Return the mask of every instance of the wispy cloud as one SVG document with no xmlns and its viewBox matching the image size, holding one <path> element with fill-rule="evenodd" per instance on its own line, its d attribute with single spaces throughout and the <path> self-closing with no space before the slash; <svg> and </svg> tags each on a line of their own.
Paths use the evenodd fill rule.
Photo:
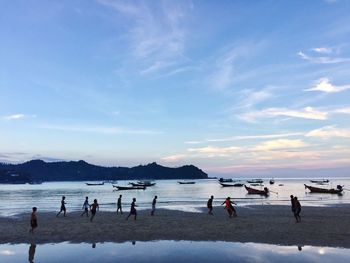
<svg viewBox="0 0 350 263">
<path fill-rule="evenodd" d="M 300 110 L 296 110 L 283 108 L 270 108 L 257 111 L 248 112 L 244 114 L 239 116 L 241 119 L 252 122 L 259 118 L 268 118 L 281 116 L 297 118 L 309 119 L 318 120 L 326 120 L 329 114 L 328 112 L 322 111 L 317 110 L 311 107 L 307 107 L 305 108 Z"/>
<path fill-rule="evenodd" d="M 287 133 L 275 134 L 259 135 L 255 135 L 239 136 L 235 136 L 224 138 L 208 139 L 205 141 L 210 142 L 224 142 L 229 141 L 244 140 L 263 139 L 268 139 L 281 138 L 286 137 L 299 136 L 303 134 L 302 132 L 296 132 L 294 133 Z"/>
<path fill-rule="evenodd" d="M 207 147 L 197 148 L 192 148 L 188 149 L 189 152 L 202 154 L 215 155 L 221 155 L 236 152 L 240 150 L 242 148 L 238 147 L 231 146 L 229 147 L 223 147 L 205 146 Z"/>
<path fill-rule="evenodd" d="M 266 141 L 254 147 L 254 150 L 259 151 L 267 151 L 284 149 L 299 148 L 307 146 L 307 144 L 301 140 L 278 139 L 276 140 Z"/>
<path fill-rule="evenodd" d="M 187 33 L 184 24 L 191 9 L 191 4 L 183 5 L 177 2 L 166 2 L 159 6 L 161 8 L 154 8 L 153 2 L 132 2 L 104 0 L 97 0 L 101 4 L 111 8 L 130 20 L 128 32 L 125 37 L 129 42 L 130 49 L 128 50 L 129 54 L 128 58 L 133 57 L 143 68 L 139 71 L 142 75 L 158 73 L 165 70 L 173 72 L 178 68 L 189 62 L 185 55 L 185 48 L 187 40 L 186 35 Z"/>
<path fill-rule="evenodd" d="M 316 129 L 309 132 L 304 136 L 309 137 L 316 137 L 325 139 L 337 137 L 350 138 L 350 129 L 344 129 L 338 128 L 335 126 L 326 126 L 319 129 Z"/>
<path fill-rule="evenodd" d="M 311 50 L 318 53 L 323 53 L 328 54 L 333 52 L 333 49 L 328 47 L 318 47 L 316 48 L 312 48 Z"/>
<path fill-rule="evenodd" d="M 348 62 L 350 61 L 350 58 L 339 57 L 323 56 L 311 56 L 301 51 L 299 51 L 298 54 L 301 58 L 308 61 L 312 63 L 319 64 L 332 64 Z"/>
<path fill-rule="evenodd" d="M 77 132 L 90 133 L 111 134 L 133 134 L 154 135 L 158 135 L 163 133 L 161 131 L 157 131 L 140 129 L 130 129 L 121 127 L 101 126 L 91 126 L 79 125 L 81 126 L 73 125 L 42 125 L 40 128 L 53 130 L 69 132 Z"/>
<path fill-rule="evenodd" d="M 309 89 L 304 90 L 307 91 L 319 91 L 327 93 L 335 93 L 344 91 L 348 89 L 350 89 L 350 85 L 336 86 L 330 83 L 329 79 L 327 78 L 321 78 L 316 85 L 316 86 Z"/>
<path fill-rule="evenodd" d="M 345 107 L 343 108 L 339 108 L 332 111 L 335 113 L 350 114 L 350 107 Z"/>
<path fill-rule="evenodd" d="M 160 159 L 166 162 L 175 162 L 180 161 L 186 159 L 187 155 L 185 154 L 179 154 L 175 155 L 172 155 L 164 157 L 163 157 Z"/>
<path fill-rule="evenodd" d="M 36 118 L 36 115 L 28 115 L 20 113 L 21 114 L 16 114 L 5 116 L 2 118 L 5 120 L 18 120 L 28 118 Z"/>
<path fill-rule="evenodd" d="M 255 55 L 265 48 L 266 44 L 266 41 L 254 42 L 244 41 L 240 41 L 227 46 L 222 50 L 216 54 L 214 59 L 206 62 L 210 65 L 210 72 L 208 78 L 205 80 L 208 82 L 209 86 L 216 90 L 224 90 L 232 87 L 236 76 L 235 68 L 243 61 Z"/>
</svg>

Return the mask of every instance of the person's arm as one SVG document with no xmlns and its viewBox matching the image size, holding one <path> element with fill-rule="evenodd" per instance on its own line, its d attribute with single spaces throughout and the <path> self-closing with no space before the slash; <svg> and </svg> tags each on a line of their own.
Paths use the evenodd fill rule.
<svg viewBox="0 0 350 263">
<path fill-rule="evenodd" d="M 224 201 L 221 205 L 225 204 L 226 201 Z"/>
</svg>

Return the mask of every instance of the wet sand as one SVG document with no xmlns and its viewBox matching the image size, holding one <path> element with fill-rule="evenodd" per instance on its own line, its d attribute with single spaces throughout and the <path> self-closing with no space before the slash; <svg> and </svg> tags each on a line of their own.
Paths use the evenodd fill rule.
<svg viewBox="0 0 350 263">
<path fill-rule="evenodd" d="M 38 212 L 38 227 L 34 234 L 28 234 L 30 213 L 20 215 L 15 218 L 0 218 L 0 243 L 27 243 L 31 242 L 42 243 L 54 243 L 67 241 L 75 243 L 86 242 L 90 243 L 103 242 L 145 241 L 160 240 L 218 241 L 243 242 L 251 242 L 286 245 L 308 245 L 350 248 L 350 205 L 340 205 L 329 207 L 302 207 L 302 223 L 296 223 L 289 206 L 261 206 L 237 207 L 238 217 L 230 219 L 223 207 L 215 207 L 213 216 L 208 215 L 205 208 L 202 213 L 193 213 L 161 209 L 156 211 L 155 216 L 151 217 L 149 210 L 138 211 L 138 217 L 135 222 L 131 216 L 127 222 L 125 219 L 128 213 L 122 215 L 111 212 L 98 211 L 92 223 L 85 217 L 81 217 L 79 212 L 69 213 L 64 217 L 56 218 L 55 212 L 45 213 Z"/>
</svg>

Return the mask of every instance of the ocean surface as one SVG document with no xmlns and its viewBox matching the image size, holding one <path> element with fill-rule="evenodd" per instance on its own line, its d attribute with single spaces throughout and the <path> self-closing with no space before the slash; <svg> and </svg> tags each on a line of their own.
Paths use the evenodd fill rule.
<svg viewBox="0 0 350 263">
<path fill-rule="evenodd" d="M 281 179 L 275 178 L 275 184 L 269 185 L 269 178 L 262 183 L 272 191 L 269 197 L 262 197 L 258 195 L 248 195 L 245 187 L 222 187 L 217 180 L 212 179 L 204 180 L 193 180 L 197 183 L 190 185 L 184 185 L 178 184 L 177 180 L 161 180 L 155 181 L 156 185 L 145 190 L 135 190 L 115 191 L 111 183 L 106 183 L 100 186 L 87 186 L 85 182 L 49 182 L 36 185 L 23 184 L 23 185 L 0 184 L 0 216 L 14 216 L 23 212 L 30 213 L 33 206 L 37 206 L 39 212 L 53 211 L 58 211 L 60 207 L 61 196 L 66 196 L 67 208 L 67 212 L 74 211 L 80 211 L 86 196 L 88 196 L 91 203 L 96 197 L 100 205 L 100 211 L 116 211 L 116 204 L 118 196 L 122 194 L 123 210 L 128 211 L 133 197 L 137 198 L 138 209 L 150 209 L 153 197 L 157 194 L 158 198 L 157 207 L 160 208 L 197 212 L 206 207 L 206 202 L 211 195 L 214 195 L 214 205 L 220 205 L 228 195 L 240 206 L 253 205 L 290 205 L 289 196 L 292 194 L 298 197 L 301 202 L 302 206 L 320 206 L 342 204 L 350 204 L 350 191 L 344 190 L 343 195 L 308 193 L 303 184 L 307 184 L 327 188 L 334 188 L 339 184 L 350 190 L 350 179 L 344 178 L 332 179 L 329 184 L 321 185 L 312 184 L 308 179 Z M 115 185 L 127 186 L 130 181 L 118 181 Z M 261 189 L 264 186 L 254 186 L 254 188 Z"/>
<path fill-rule="evenodd" d="M 65 243 L 51 244 L 22 244 L 14 245 L 8 244 L 0 245 L 0 262 L 8 263 L 27 262 L 46 262 L 50 263 L 59 262 L 82 262 L 86 263 L 93 262 L 155 262 L 169 263 L 182 262 L 199 262 L 203 263 L 210 262 L 237 262 L 248 263 L 252 262 L 291 263 L 297 262 L 316 263 L 320 262 L 324 263 L 345 262 L 349 262 L 350 256 L 350 249 L 324 247 L 304 246 L 283 246 L 253 243 L 214 242 L 166 241 L 142 242 L 135 242 L 123 243 L 104 243 L 90 244 L 86 243 L 78 244 Z"/>
</svg>

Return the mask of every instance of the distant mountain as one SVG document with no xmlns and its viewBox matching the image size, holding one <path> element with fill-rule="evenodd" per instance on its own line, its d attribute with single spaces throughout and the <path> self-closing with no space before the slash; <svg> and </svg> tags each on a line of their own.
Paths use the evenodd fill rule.
<svg viewBox="0 0 350 263">
<path fill-rule="evenodd" d="M 18 177 L 11 175 L 25 175 L 20 178 L 30 178 L 31 181 L 81 181 L 85 180 L 89 181 L 98 180 L 129 180 L 152 179 L 204 179 L 208 178 L 207 174 L 198 168 L 192 165 L 188 165 L 176 168 L 172 168 L 161 166 L 156 163 L 152 163 L 145 165 L 140 165 L 132 168 L 122 167 L 106 167 L 93 165 L 81 160 L 80 161 L 58 162 L 45 162 L 41 160 L 33 160 L 20 164 L 8 164 L 0 163 L 0 182 L 7 182 L 12 178 Z"/>
</svg>

